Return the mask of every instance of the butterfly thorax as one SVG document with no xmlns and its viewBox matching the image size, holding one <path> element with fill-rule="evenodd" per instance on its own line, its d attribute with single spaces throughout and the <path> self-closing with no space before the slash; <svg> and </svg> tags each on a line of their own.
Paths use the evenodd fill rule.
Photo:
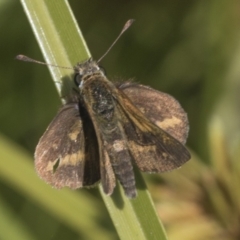
<svg viewBox="0 0 240 240">
<path fill-rule="evenodd" d="M 89 74 L 90 70 L 83 70 L 87 73 L 81 77 L 81 81 L 79 85 L 80 94 L 83 104 L 89 113 L 91 115 L 92 115 L 100 129 L 105 132 L 112 133 L 116 129 L 117 119 L 116 109 L 115 107 L 116 103 L 113 96 L 112 91 L 116 88 L 105 76 L 101 69 L 97 69 L 96 65 L 92 65 L 94 66 L 90 68 L 93 70 L 93 73 Z M 89 63 L 92 64 L 93 62 Z"/>
<path fill-rule="evenodd" d="M 94 76 L 93 74 L 93 76 L 86 81 L 85 81 L 80 90 L 85 103 L 89 106 L 97 119 L 107 121 L 109 122 L 113 120 L 114 114 L 114 107 L 115 105 L 114 100 L 108 85 L 105 81 L 104 83 L 104 77 L 100 76 Z"/>
</svg>

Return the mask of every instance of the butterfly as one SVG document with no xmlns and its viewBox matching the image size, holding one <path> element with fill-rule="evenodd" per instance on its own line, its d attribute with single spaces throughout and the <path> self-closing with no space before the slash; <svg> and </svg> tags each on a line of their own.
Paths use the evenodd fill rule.
<svg viewBox="0 0 240 240">
<path fill-rule="evenodd" d="M 103 71 L 96 62 L 91 59 L 83 63 L 79 64 L 75 67 L 75 82 L 80 90 L 71 101 L 64 105 L 49 126 L 37 145 L 35 155 L 35 165 L 39 176 L 54 187 L 59 188 L 67 186 L 74 189 L 94 185 L 100 181 L 106 194 L 111 195 L 118 179 L 126 194 L 130 199 L 137 196 L 133 167 L 134 163 L 142 172 L 158 173 L 172 170 L 179 167 L 190 159 L 190 154 L 184 146 L 188 131 L 188 124 L 187 115 L 176 100 L 167 94 L 155 90 L 149 87 L 129 82 L 116 85 L 108 80 Z"/>
<path fill-rule="evenodd" d="M 104 191 L 108 196 L 113 193 L 117 180 L 121 184 L 127 197 L 134 199 L 137 195 L 135 178 L 133 169 L 134 165 L 143 172 L 156 173 L 170 171 L 179 167 L 190 159 L 190 154 L 184 145 L 187 138 L 189 127 L 187 115 L 178 102 L 168 94 L 155 90 L 149 87 L 131 82 L 115 83 L 108 80 L 103 69 L 92 58 L 82 63 L 78 63 L 74 68 L 75 75 L 74 80 L 76 88 L 70 100 L 61 107 L 58 113 L 40 139 L 35 152 L 35 167 L 38 174 L 42 179 L 56 188 L 68 187 L 74 189 L 93 186 L 101 182 Z"/>
</svg>

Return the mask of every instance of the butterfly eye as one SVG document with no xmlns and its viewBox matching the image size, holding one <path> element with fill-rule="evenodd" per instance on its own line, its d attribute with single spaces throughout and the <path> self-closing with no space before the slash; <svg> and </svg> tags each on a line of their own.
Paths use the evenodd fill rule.
<svg viewBox="0 0 240 240">
<path fill-rule="evenodd" d="M 106 70 L 101 66 L 99 66 L 100 71 L 105 75 L 106 75 Z"/>
<path fill-rule="evenodd" d="M 82 75 L 78 74 L 77 73 L 74 77 L 74 82 L 77 87 L 81 84 L 82 79 Z"/>
</svg>

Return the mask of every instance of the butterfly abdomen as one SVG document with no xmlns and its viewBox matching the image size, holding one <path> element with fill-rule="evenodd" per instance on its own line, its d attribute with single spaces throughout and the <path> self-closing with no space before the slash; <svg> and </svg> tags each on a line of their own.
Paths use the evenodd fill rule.
<svg viewBox="0 0 240 240">
<path fill-rule="evenodd" d="M 116 177 L 120 182 L 124 189 L 125 193 L 129 198 L 132 198 L 136 197 L 136 191 L 134 174 L 132 165 L 131 160 L 131 156 L 128 150 L 125 146 L 125 144 L 123 140 L 115 140 L 110 151 L 109 150 L 110 155 L 110 159 L 114 173 L 115 173 Z"/>
</svg>

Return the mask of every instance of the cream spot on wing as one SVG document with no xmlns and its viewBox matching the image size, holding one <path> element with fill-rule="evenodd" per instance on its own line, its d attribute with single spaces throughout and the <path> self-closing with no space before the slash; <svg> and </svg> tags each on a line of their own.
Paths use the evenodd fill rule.
<svg viewBox="0 0 240 240">
<path fill-rule="evenodd" d="M 58 145 L 55 143 L 53 143 L 52 146 L 52 148 L 56 150 L 57 148 L 58 150 Z"/>
<path fill-rule="evenodd" d="M 139 110 L 143 113 L 145 113 L 145 108 L 141 107 L 139 107 Z"/>
<path fill-rule="evenodd" d="M 61 167 L 63 165 L 76 165 L 80 162 L 83 161 L 84 155 L 82 152 L 78 151 L 77 153 L 74 153 L 70 155 L 66 155 L 63 159 L 61 159 L 60 163 Z"/>
<path fill-rule="evenodd" d="M 162 121 L 156 121 L 155 125 L 156 124 L 159 127 L 163 129 L 167 129 L 167 128 L 176 126 L 177 125 L 181 124 L 182 120 L 178 118 L 176 118 L 175 116 L 171 118 L 167 118 Z"/>
<path fill-rule="evenodd" d="M 129 141 L 129 145 L 131 149 L 131 151 L 138 155 L 139 156 L 140 154 L 143 158 L 150 155 L 148 154 L 150 153 L 155 155 L 156 150 L 156 146 L 154 145 L 142 146 L 133 141 Z"/>
<path fill-rule="evenodd" d="M 79 151 L 79 152 L 69 155 L 66 155 L 63 159 L 61 156 L 53 161 L 49 161 L 46 167 L 46 171 L 53 171 L 53 168 L 58 160 L 60 160 L 59 165 L 60 166 L 58 167 L 66 165 L 65 166 L 69 165 L 76 166 L 76 165 L 84 160 L 84 154 Z"/>
<path fill-rule="evenodd" d="M 46 171 L 48 172 L 48 171 L 52 172 L 53 170 L 54 165 L 55 165 L 58 160 L 58 159 L 53 160 L 55 161 L 49 161 L 46 167 Z"/>
<path fill-rule="evenodd" d="M 77 137 L 78 137 L 78 133 L 80 132 L 76 131 L 74 132 L 72 132 L 68 134 L 68 136 L 72 141 L 76 141 Z"/>
<path fill-rule="evenodd" d="M 167 153 L 163 152 L 162 155 L 163 159 L 167 159 L 169 156 Z"/>
<path fill-rule="evenodd" d="M 78 136 L 80 132 L 79 131 L 82 127 L 81 122 L 79 121 L 77 122 L 71 127 L 70 132 L 68 135 L 68 136 L 72 141 L 76 141 Z"/>
<path fill-rule="evenodd" d="M 113 147 L 116 152 L 119 152 L 125 149 L 126 149 L 125 145 L 123 140 L 115 140 L 113 144 Z"/>
</svg>

